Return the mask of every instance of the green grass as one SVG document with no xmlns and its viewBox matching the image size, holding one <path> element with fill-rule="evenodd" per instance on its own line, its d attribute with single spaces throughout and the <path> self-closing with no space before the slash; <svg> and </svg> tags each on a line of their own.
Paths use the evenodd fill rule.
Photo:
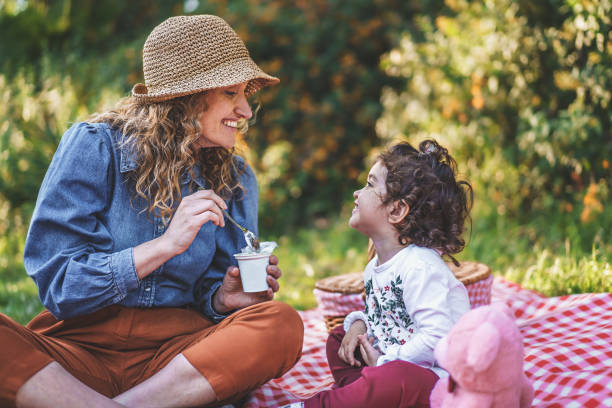
<svg viewBox="0 0 612 408">
<path fill-rule="evenodd" d="M 318 220 L 319 227 L 301 230 L 291 236 L 283 236 L 276 239 L 280 246 L 274 251 L 279 259 L 279 264 L 283 272 L 278 299 L 286 302 L 301 310 L 308 309 L 316 306 L 313 290 L 316 281 L 326 277 L 345 273 L 362 271 L 367 262 L 367 249 L 368 241 L 366 237 L 351 228 L 343 221 L 328 222 L 323 220 Z M 271 237 L 262 237 L 267 240 Z"/>
<path fill-rule="evenodd" d="M 23 277 L 19 279 L 9 280 L 2 279 L 0 283 L 0 312 L 5 314 L 23 324 L 27 323 L 33 317 L 40 312 L 43 308 L 39 300 L 37 289 L 33 281 L 26 275 L 24 270 Z"/>
<path fill-rule="evenodd" d="M 502 276 L 525 287 L 549 296 L 556 296 L 575 293 L 602 292 L 612 292 L 612 270 L 610 264 L 611 246 L 594 246 L 589 252 L 571 248 L 571 243 L 567 240 L 560 242 L 544 239 L 534 243 L 531 234 L 526 234 L 523 227 L 503 222 L 495 228 L 490 225 L 475 223 L 471 239 L 463 253 L 458 258 L 462 260 L 474 260 L 485 263 L 491 267 L 494 275 Z M 313 293 L 314 284 L 317 280 L 328 276 L 364 270 L 367 259 L 367 239 L 346 225 L 345 216 L 323 228 L 305 229 L 291 237 L 281 237 L 276 251 L 283 274 L 278 298 L 301 310 L 317 306 Z"/>
<path fill-rule="evenodd" d="M 507 279 L 518 283 L 527 288 L 535 290 L 548 296 L 557 296 L 576 293 L 603 292 L 612 292 L 612 269 L 609 262 L 609 258 L 605 259 L 598 250 L 594 249 L 591 255 L 575 257 L 568 255 L 556 255 L 547 250 L 539 252 L 533 264 L 526 267 L 508 267 L 504 275 Z"/>
<path fill-rule="evenodd" d="M 476 223 L 468 246 L 459 259 L 481 261 L 492 267 L 493 273 L 549 296 L 593 292 L 612 292 L 612 270 L 610 264 L 611 246 L 602 244 L 603 240 L 596 237 L 590 251 L 586 251 L 572 241 L 579 241 L 575 236 L 558 239 L 553 236 L 542 236 L 532 233 L 533 225 L 523 226 L 503 220 L 483 220 Z M 316 306 L 313 290 L 316 281 L 324 277 L 363 270 L 367 260 L 367 238 L 349 227 L 346 222 L 349 212 L 345 209 L 342 215 L 332 220 L 318 219 L 311 228 L 302 229 L 287 236 L 274 237 L 263 232 L 262 239 L 278 241 L 279 246 L 276 251 L 283 274 L 280 291 L 277 298 L 301 310 L 308 309 Z M 23 270 L 22 263 L 13 261 L 10 268 L 0 268 L 0 311 L 24 324 L 42 309 L 35 286 Z"/>
</svg>

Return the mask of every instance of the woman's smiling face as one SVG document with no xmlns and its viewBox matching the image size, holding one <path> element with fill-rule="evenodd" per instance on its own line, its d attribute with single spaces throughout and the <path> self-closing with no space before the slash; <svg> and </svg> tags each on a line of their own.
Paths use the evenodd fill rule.
<svg viewBox="0 0 612 408">
<path fill-rule="evenodd" d="M 231 86 L 213 89 L 207 92 L 204 98 L 206 108 L 202 113 L 199 120 L 202 133 L 197 142 L 197 148 L 218 147 L 223 147 L 229 149 L 234 146 L 236 139 L 236 135 L 239 120 L 249 120 L 252 116 L 252 112 L 248 103 L 245 93 L 247 82 Z"/>
</svg>

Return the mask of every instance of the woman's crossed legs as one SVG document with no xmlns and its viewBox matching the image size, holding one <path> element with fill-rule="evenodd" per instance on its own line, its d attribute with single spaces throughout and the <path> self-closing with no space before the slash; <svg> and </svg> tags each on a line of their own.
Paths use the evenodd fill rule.
<svg viewBox="0 0 612 408">
<path fill-rule="evenodd" d="M 281 375 L 292 367 L 299 358 L 303 336 L 303 326 L 298 314 L 287 305 L 275 301 L 262 303 L 240 310 L 215 326 L 198 313 L 184 309 L 131 309 L 113 306 L 91 315 L 65 321 L 58 321 L 45 311 L 25 327 L 0 314 L 0 376 L 12 379 L 0 387 L 0 402 L 10 405 L 27 406 L 82 406 L 84 400 L 93 406 L 168 406 L 183 406 L 204 405 L 217 401 L 236 400 L 268 380 Z M 28 356 L 25 360 L 14 356 Z"/>
</svg>

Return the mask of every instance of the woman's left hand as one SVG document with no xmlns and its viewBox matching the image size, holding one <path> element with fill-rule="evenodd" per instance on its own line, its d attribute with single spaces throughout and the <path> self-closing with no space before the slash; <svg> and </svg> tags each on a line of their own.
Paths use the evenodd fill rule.
<svg viewBox="0 0 612 408">
<path fill-rule="evenodd" d="M 367 334 L 359 335 L 358 338 L 361 355 L 365 363 L 369 366 L 376 366 L 378 359 L 382 354 L 373 346 L 374 338 L 369 338 Z"/>
<path fill-rule="evenodd" d="M 272 254 L 269 259 L 269 264 L 266 269 L 268 274 L 267 281 L 269 288 L 266 292 L 247 293 L 243 291 L 239 270 L 237 266 L 230 266 L 227 270 L 222 284 L 213 296 L 213 308 L 219 313 L 224 314 L 234 310 L 241 309 L 255 304 L 273 299 L 274 295 L 279 289 L 278 279 L 282 276 L 282 272 L 278 266 L 278 258 Z"/>
</svg>

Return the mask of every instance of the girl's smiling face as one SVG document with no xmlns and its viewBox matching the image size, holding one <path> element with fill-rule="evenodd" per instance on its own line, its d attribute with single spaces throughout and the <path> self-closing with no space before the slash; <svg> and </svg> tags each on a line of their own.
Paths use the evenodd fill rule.
<svg viewBox="0 0 612 408">
<path fill-rule="evenodd" d="M 196 143 L 196 148 L 219 147 L 223 147 L 229 149 L 233 147 L 235 143 L 239 120 L 249 120 L 252 116 L 252 112 L 248 103 L 245 93 L 247 82 L 227 87 L 217 88 L 208 91 L 204 98 L 206 109 L 201 113 L 199 121 L 202 132 L 201 136 Z"/>
<path fill-rule="evenodd" d="M 369 173 L 366 184 L 363 188 L 354 192 L 355 206 L 353 210 L 348 224 L 355 229 L 370 237 L 387 228 L 388 226 L 388 212 L 386 206 L 382 206 L 382 198 L 387 194 L 386 187 L 387 168 L 379 161 L 374 164 Z"/>
</svg>

